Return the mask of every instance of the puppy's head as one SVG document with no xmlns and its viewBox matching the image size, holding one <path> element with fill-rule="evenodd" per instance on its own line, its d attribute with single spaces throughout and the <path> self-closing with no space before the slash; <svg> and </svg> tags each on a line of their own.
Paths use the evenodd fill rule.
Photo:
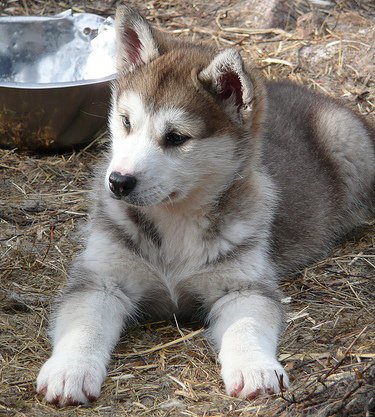
<svg viewBox="0 0 375 417">
<path fill-rule="evenodd" d="M 219 53 L 210 48 L 176 41 L 154 29 L 134 9 L 124 6 L 119 8 L 116 15 L 117 37 L 117 60 L 118 78 L 114 86 L 110 126 L 112 141 L 112 159 L 107 171 L 106 184 L 112 195 L 133 205 L 148 206 L 184 200 L 198 194 L 203 198 L 217 195 L 227 186 L 256 152 L 255 142 L 261 119 L 263 107 L 262 83 L 254 73 L 248 73 L 238 52 L 232 48 Z"/>
</svg>

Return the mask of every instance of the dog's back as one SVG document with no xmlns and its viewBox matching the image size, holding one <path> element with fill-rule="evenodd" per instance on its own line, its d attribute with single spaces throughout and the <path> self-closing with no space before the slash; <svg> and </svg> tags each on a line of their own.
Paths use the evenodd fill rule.
<svg viewBox="0 0 375 417">
<path fill-rule="evenodd" d="M 273 226 L 273 236 L 272 243 L 274 258 L 280 271 L 285 273 L 323 256 L 331 247 L 335 240 L 365 221 L 374 213 L 375 187 L 375 137 L 374 130 L 355 114 L 337 101 L 289 82 L 273 82 L 267 84 L 267 111 L 264 126 L 263 149 L 263 160 L 279 189 L 279 202 Z"/>
</svg>

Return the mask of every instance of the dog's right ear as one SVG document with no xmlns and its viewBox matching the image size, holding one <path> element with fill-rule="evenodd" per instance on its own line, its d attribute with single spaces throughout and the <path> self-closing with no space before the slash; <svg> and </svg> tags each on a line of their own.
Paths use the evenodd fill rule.
<svg viewBox="0 0 375 417">
<path fill-rule="evenodd" d="M 149 63 L 160 55 L 154 31 L 148 22 L 134 9 L 125 5 L 123 5 L 117 8 L 115 19 L 117 50 L 116 62 L 118 73 L 129 72 L 142 65 Z"/>
</svg>

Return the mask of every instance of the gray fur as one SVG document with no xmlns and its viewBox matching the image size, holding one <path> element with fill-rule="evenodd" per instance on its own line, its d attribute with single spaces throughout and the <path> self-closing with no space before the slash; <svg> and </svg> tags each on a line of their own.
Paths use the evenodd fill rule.
<svg viewBox="0 0 375 417">
<path fill-rule="evenodd" d="M 346 179 L 340 171 L 340 164 L 324 145 L 324 141 L 334 141 L 338 138 L 330 136 L 327 126 L 323 125 L 319 126 L 319 111 L 329 111 L 333 121 L 337 118 L 337 124 L 342 124 L 340 113 L 343 108 L 340 103 L 289 82 L 275 82 L 267 84 L 268 100 L 268 111 L 265 123 L 263 160 L 278 187 L 280 200 L 273 224 L 272 233 L 272 249 L 277 270 L 284 274 L 292 272 L 310 262 L 320 259 L 327 254 L 337 240 L 350 230 L 368 220 L 374 215 L 374 201 L 370 200 L 374 192 L 374 180 L 369 180 L 362 189 L 348 190 L 346 186 Z M 375 151 L 373 130 L 364 130 L 360 140 L 368 142 L 369 154 L 361 156 L 371 164 L 371 150 L 374 156 Z M 365 126 L 358 116 L 347 110 L 346 128 L 356 124 Z M 356 203 L 348 205 L 348 193 L 355 197 Z M 375 176 L 375 165 L 369 165 L 373 179 Z M 341 133 L 346 135 L 345 126 Z M 355 209 L 354 215 L 349 213 Z M 347 129 L 348 136 L 351 130 Z"/>
</svg>

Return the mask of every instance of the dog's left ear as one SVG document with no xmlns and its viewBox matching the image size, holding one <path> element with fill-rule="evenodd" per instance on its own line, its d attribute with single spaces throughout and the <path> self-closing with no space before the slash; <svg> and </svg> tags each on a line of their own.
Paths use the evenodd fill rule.
<svg viewBox="0 0 375 417">
<path fill-rule="evenodd" d="M 117 55 L 116 59 L 117 69 L 120 72 L 129 72 L 142 65 L 149 63 L 160 55 L 154 31 L 150 24 L 134 9 L 125 5 L 123 5 L 117 8 L 115 20 L 117 47 Z"/>
<path fill-rule="evenodd" d="M 229 114 L 238 119 L 241 119 L 241 114 L 245 110 L 250 110 L 254 95 L 254 87 L 249 75 L 245 72 L 244 63 L 238 51 L 234 49 L 226 49 L 218 54 L 207 67 L 198 74 L 198 79 L 224 104 Z"/>
</svg>

